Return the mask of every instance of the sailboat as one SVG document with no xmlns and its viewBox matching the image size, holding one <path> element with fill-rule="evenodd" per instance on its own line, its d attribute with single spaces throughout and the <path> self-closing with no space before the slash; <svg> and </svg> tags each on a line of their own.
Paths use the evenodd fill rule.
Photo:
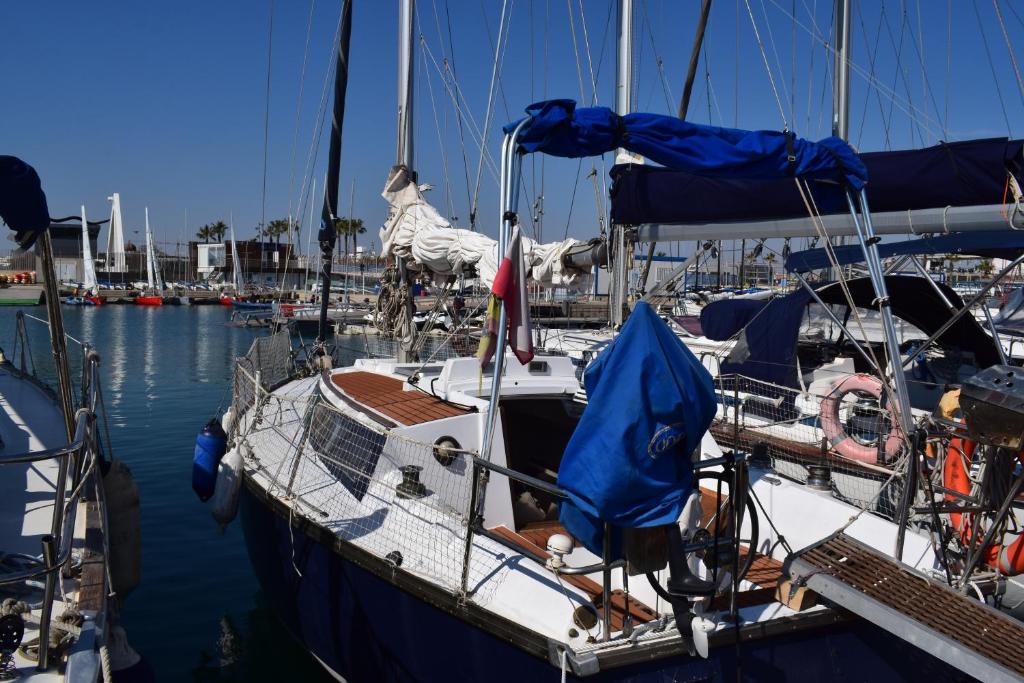
<svg viewBox="0 0 1024 683">
<path fill-rule="evenodd" d="M 103 304 L 103 299 L 99 295 L 99 288 L 92 253 L 85 207 L 81 205 L 82 241 L 83 277 L 83 291 L 74 296 L 63 298 L 64 303 L 71 305 L 82 305 L 93 306 Z"/>
<path fill-rule="evenodd" d="M 241 261 L 233 227 L 233 219 L 230 226 L 230 241 L 232 253 L 232 283 L 234 296 L 222 294 L 219 300 L 221 304 L 230 306 L 242 303 L 242 299 L 244 288 L 244 284 L 241 266 Z M 263 308 L 270 309 L 269 305 L 260 305 L 259 308 Z"/>
<path fill-rule="evenodd" d="M 146 243 L 145 248 L 147 280 L 147 290 L 134 299 L 135 304 L 147 306 L 161 306 L 164 302 L 163 291 L 164 287 L 154 247 L 152 234 L 149 222 L 148 207 L 145 207 L 145 235 Z"/>
<path fill-rule="evenodd" d="M 0 396 L 5 420 L 0 421 L 0 439 L 4 452 L 0 468 L 0 545 L 2 549 L 0 589 L 5 601 L 0 620 L 0 678 L 5 680 L 48 681 L 152 680 L 152 670 L 129 646 L 117 612 L 139 581 L 139 494 L 126 465 L 110 458 L 111 444 L 106 443 L 99 352 L 65 335 L 54 265 L 48 205 L 36 171 L 15 157 L 0 156 L 0 214 L 24 249 L 34 247 L 42 262 L 48 319 L 44 322 L 52 353 L 56 387 L 45 384 L 35 366 L 38 350 L 30 349 L 28 328 L 33 318 L 18 312 L 10 331 L 13 343 L 0 354 Z M 73 382 L 69 361 L 75 359 L 81 383 Z M 69 339 L 79 347 L 68 350 Z M 88 226 L 83 210 L 83 232 Z"/>
</svg>

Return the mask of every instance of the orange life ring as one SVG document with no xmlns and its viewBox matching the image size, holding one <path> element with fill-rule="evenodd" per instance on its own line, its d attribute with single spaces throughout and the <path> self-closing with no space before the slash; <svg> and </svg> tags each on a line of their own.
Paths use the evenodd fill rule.
<svg viewBox="0 0 1024 683">
<path fill-rule="evenodd" d="M 971 459 L 976 448 L 976 443 L 966 439 L 954 438 L 950 441 L 943 469 L 943 484 L 945 488 L 966 495 L 970 494 L 970 480 L 967 473 L 965 462 Z M 1024 532 L 1008 545 L 992 544 L 985 548 L 982 558 L 987 565 L 997 569 L 1004 574 L 1014 576 L 1024 573 Z M 950 521 L 959 534 L 962 542 L 966 545 L 970 544 L 973 521 L 973 513 L 950 512 Z M 957 499 L 955 495 L 945 494 L 945 500 L 952 501 Z M 1024 454 L 1018 457 L 1024 459 Z"/>
<path fill-rule="evenodd" d="M 820 413 L 822 430 L 834 450 L 844 457 L 864 463 L 877 463 L 877 447 L 859 443 L 845 431 L 840 416 L 840 412 L 844 398 L 852 392 L 867 393 L 880 400 L 882 393 L 882 382 L 874 376 L 864 374 L 854 374 L 834 382 L 828 394 L 821 401 Z M 889 408 L 890 420 L 892 426 L 885 442 L 884 452 L 886 461 L 892 460 L 899 452 L 902 442 L 894 410 Z"/>
</svg>

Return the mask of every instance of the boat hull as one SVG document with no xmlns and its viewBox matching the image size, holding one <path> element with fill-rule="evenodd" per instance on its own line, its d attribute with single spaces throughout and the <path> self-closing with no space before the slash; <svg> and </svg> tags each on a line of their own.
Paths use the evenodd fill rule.
<svg viewBox="0 0 1024 683">
<path fill-rule="evenodd" d="M 459 606 L 456 599 L 406 573 L 371 568 L 371 562 L 383 563 L 304 520 L 289 517 L 287 509 L 247 477 L 241 493 L 240 510 L 248 551 L 255 573 L 275 612 L 294 636 L 334 675 L 354 683 L 365 681 L 485 681 L 489 683 L 556 680 L 561 672 L 547 660 L 547 643 L 543 638 L 474 606 Z M 685 654 L 624 665 L 575 680 L 649 682 L 671 680 L 725 680 L 736 678 L 739 663 L 744 679 L 764 681 L 827 680 L 852 679 L 873 681 L 962 680 L 963 675 L 935 658 L 907 646 L 903 641 L 862 620 L 847 620 L 805 629 L 787 628 L 785 633 L 743 642 L 738 662 L 734 646 L 714 647 L 708 660 L 693 658 Z"/>
<path fill-rule="evenodd" d="M 164 302 L 162 297 L 158 296 L 139 296 L 134 299 L 134 303 L 138 305 L 151 306 L 162 306 Z"/>
</svg>

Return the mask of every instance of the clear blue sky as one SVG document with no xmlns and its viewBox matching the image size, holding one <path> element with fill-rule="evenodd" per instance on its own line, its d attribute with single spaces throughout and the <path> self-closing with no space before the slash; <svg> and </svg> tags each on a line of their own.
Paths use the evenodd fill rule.
<svg viewBox="0 0 1024 683">
<path fill-rule="evenodd" d="M 6 30 L 0 45 L 0 77 L 5 95 L 0 110 L 0 152 L 22 156 L 40 171 L 53 215 L 74 214 L 84 202 L 92 219 L 109 217 L 108 194 L 120 191 L 130 239 L 137 240 L 145 205 L 160 242 L 185 240 L 203 223 L 232 216 L 239 237 L 250 237 L 263 213 L 264 118 L 267 80 L 269 0 L 161 3 L 116 1 L 92 3 L 58 1 L 2 4 L 0 19 Z M 854 0 L 851 139 L 862 151 L 928 145 L 940 140 L 1024 133 L 1024 100 L 992 0 L 956 0 L 950 4 L 936 0 Z M 430 199 L 464 226 L 480 153 L 471 130 L 484 124 L 501 0 L 419 0 L 417 49 L 416 152 L 420 178 L 437 186 Z M 593 99 L 592 67 L 598 104 L 613 104 L 615 15 L 611 0 L 509 0 L 508 44 L 485 147 L 496 164 L 502 124 L 517 117 L 527 103 L 547 97 L 580 97 L 580 71 L 586 99 Z M 317 141 L 315 127 L 341 0 L 315 0 L 302 95 L 299 91 L 311 5 L 307 0 L 279 0 L 274 4 L 266 209 L 267 220 L 300 213 L 300 188 L 315 176 L 321 194 L 327 135 Z M 355 181 L 354 211 L 375 234 L 386 208 L 379 193 L 394 158 L 395 118 L 396 0 L 355 0 L 347 117 L 345 122 L 340 196 L 344 214 Z M 749 0 L 789 125 L 800 135 L 815 138 L 829 134 L 831 59 L 813 33 L 830 33 L 832 0 Z M 783 123 L 747 10 L 747 0 L 716 0 L 689 119 L 745 128 L 781 128 Z M 696 0 L 636 0 L 637 109 L 665 113 L 677 107 L 700 3 Z M 545 195 L 544 238 L 596 235 L 596 202 L 589 161 L 546 160 L 525 163 L 528 196 Z M 485 164 L 480 191 L 480 230 L 495 234 L 497 180 Z M 446 57 L 453 62 L 464 104 L 465 145 L 460 144 L 455 108 L 436 67 Z M 1012 51 L 1021 66 L 1024 10 L 999 0 Z M 976 8 L 986 35 L 996 79 L 987 60 Z M 612 160 L 608 157 L 593 164 L 602 178 Z M 318 157 L 311 175 L 306 164 L 311 148 Z M 705 65 L 710 72 L 710 113 Z"/>
</svg>

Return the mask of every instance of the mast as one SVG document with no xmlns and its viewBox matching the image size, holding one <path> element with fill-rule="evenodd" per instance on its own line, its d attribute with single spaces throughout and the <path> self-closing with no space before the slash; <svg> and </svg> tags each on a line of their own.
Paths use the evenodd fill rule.
<svg viewBox="0 0 1024 683">
<path fill-rule="evenodd" d="M 230 235 L 232 251 L 232 282 L 235 289 L 236 295 L 240 295 L 243 289 L 243 285 L 239 254 L 235 237 L 235 233 L 233 227 L 233 218 L 231 218 Z"/>
<path fill-rule="evenodd" d="M 334 221 L 338 214 L 338 197 L 341 150 L 341 136 L 345 110 L 345 98 L 347 89 L 351 24 L 351 0 L 345 0 L 341 10 L 339 37 L 335 69 L 334 98 L 331 133 L 328 157 L 327 174 L 318 240 L 321 252 L 321 303 L 317 339 L 316 341 L 321 357 L 326 355 L 324 347 L 328 325 L 327 314 L 330 295 L 332 256 L 337 239 Z"/>
<path fill-rule="evenodd" d="M 616 69 L 615 112 L 622 117 L 632 111 L 632 58 L 633 36 L 633 0 L 620 0 L 618 5 L 617 20 L 617 31 L 618 35 Z M 611 251 L 614 255 L 611 285 L 609 300 L 611 324 L 616 328 L 622 324 L 626 290 L 626 268 L 625 249 L 626 243 L 623 226 L 613 226 L 611 237 L 613 242 Z M 616 153 L 616 161 L 622 156 L 630 155 L 627 151 L 620 148 Z"/>
<path fill-rule="evenodd" d="M 850 29 L 851 0 L 835 0 L 834 8 L 836 41 L 832 107 L 832 135 L 846 140 L 848 136 L 849 105 Z"/>
<path fill-rule="evenodd" d="M 413 43 L 415 0 L 399 0 L 398 63 L 398 105 L 396 165 L 403 166 L 409 171 L 411 180 L 415 181 L 414 171 L 413 122 L 413 95 L 414 61 Z"/>
<path fill-rule="evenodd" d="M 95 296 L 98 294 L 98 285 L 95 270 L 95 266 L 92 255 L 85 206 L 81 204 L 81 213 L 82 235 L 83 244 L 82 248 L 83 260 L 83 280 L 84 288 L 90 295 Z"/>
<path fill-rule="evenodd" d="M 146 250 L 147 285 L 150 290 L 155 289 L 155 273 L 154 254 L 152 246 L 152 237 L 150 227 L 148 212 L 148 207 L 145 207 L 145 228 Z"/>
<path fill-rule="evenodd" d="M 416 174 L 414 169 L 413 114 L 413 87 L 414 55 L 413 51 L 415 0 L 399 0 L 398 35 L 398 78 L 396 167 L 405 169 L 410 183 L 416 183 Z M 407 285 L 408 297 L 400 304 L 406 308 L 407 319 L 411 321 L 414 305 L 411 298 L 412 288 L 403 259 L 396 259 L 399 281 Z M 415 326 L 412 325 L 412 334 L 403 335 L 398 346 L 398 362 L 410 362 L 414 360 Z"/>
</svg>

